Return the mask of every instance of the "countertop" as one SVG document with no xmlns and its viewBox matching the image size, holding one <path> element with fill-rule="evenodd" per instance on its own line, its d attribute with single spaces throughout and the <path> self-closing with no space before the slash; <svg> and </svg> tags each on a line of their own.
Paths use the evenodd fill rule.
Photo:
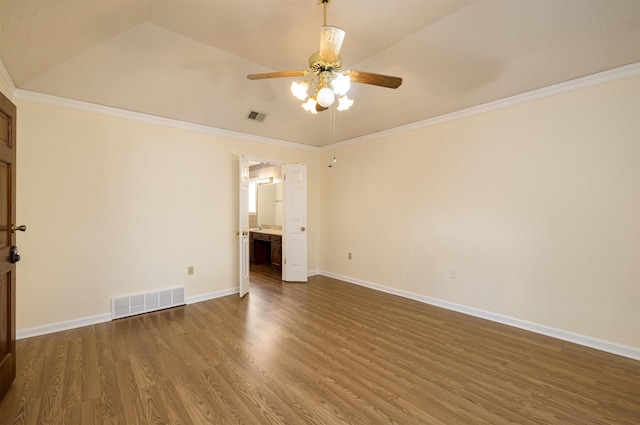
<svg viewBox="0 0 640 425">
<path fill-rule="evenodd" d="M 249 231 L 254 233 L 258 233 L 272 235 L 277 235 L 282 236 L 282 230 L 278 229 L 266 229 L 254 228 L 250 228 Z"/>
</svg>

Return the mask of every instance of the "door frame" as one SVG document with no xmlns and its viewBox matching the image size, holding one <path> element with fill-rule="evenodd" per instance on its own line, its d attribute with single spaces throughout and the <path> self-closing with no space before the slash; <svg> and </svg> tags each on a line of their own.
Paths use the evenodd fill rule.
<svg viewBox="0 0 640 425">
<path fill-rule="evenodd" d="M 242 263 L 244 260 L 246 268 L 249 268 L 249 255 L 243 255 L 243 251 L 241 251 L 242 241 L 242 227 L 241 208 L 242 199 L 239 198 L 237 204 L 239 221 L 238 224 L 238 249 L 238 261 L 240 273 L 239 282 L 242 280 L 241 271 L 244 268 Z M 271 159 L 240 154 L 238 157 L 238 166 L 241 170 L 243 159 L 246 160 L 249 164 L 253 162 L 270 164 L 276 166 L 284 167 L 287 163 L 287 161 Z M 246 293 L 244 295 L 241 287 L 240 290 L 240 297 L 243 297 Z M 238 187 L 240 188 L 242 182 L 238 180 Z M 283 233 L 283 245 L 284 243 L 285 237 Z M 250 285 L 247 285 L 247 292 Z M 248 221 L 248 212 L 247 214 L 247 223 Z M 240 190 L 239 190 L 239 197 L 241 192 Z"/>
</svg>

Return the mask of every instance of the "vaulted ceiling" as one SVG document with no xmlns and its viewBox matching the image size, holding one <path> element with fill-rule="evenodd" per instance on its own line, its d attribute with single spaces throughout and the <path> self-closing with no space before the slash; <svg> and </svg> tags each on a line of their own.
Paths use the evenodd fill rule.
<svg viewBox="0 0 640 425">
<path fill-rule="evenodd" d="M 329 144 L 329 113 L 309 114 L 290 93 L 291 78 L 251 81 L 245 75 L 273 71 L 306 69 L 308 57 L 318 49 L 320 27 L 323 22 L 323 6 L 315 0 L 0 0 L 0 58 L 16 88 L 244 133 L 320 147 Z M 328 22 L 347 31 L 341 54 L 345 68 L 403 77 L 403 85 L 396 90 L 354 83 L 348 95 L 356 101 L 350 110 L 336 113 L 336 141 L 345 140 L 393 128 L 640 61 L 640 0 L 332 0 L 328 8 Z M 262 123 L 245 119 L 250 110 L 268 114 Z"/>
</svg>

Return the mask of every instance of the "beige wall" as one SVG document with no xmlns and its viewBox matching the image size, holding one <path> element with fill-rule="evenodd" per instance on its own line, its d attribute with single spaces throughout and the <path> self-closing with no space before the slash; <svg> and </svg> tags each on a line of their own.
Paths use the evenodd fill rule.
<svg viewBox="0 0 640 425">
<path fill-rule="evenodd" d="M 75 110 L 13 98 L 18 107 L 18 220 L 30 228 L 18 238 L 23 259 L 18 266 L 18 331 L 108 313 L 111 296 L 185 284 L 190 298 L 236 287 L 237 270 L 236 239 L 238 154 L 309 164 L 309 267 L 363 281 L 630 346 L 640 348 L 640 125 L 640 77 L 633 77 L 337 149 L 338 167 L 326 168 L 326 153 L 256 142 Z M 457 269 L 457 280 L 449 279 L 449 269 Z M 195 275 L 187 276 L 188 265 L 195 265 Z"/>
<path fill-rule="evenodd" d="M 18 267 L 17 320 L 18 330 L 85 318 L 110 312 L 110 297 L 186 284 L 188 298 L 237 287 L 237 209 L 238 155 L 244 155 L 308 164 L 309 198 L 309 269 L 318 269 L 317 201 L 318 173 L 315 164 L 315 152 L 153 124 L 16 99 L 18 110 L 18 220 L 28 226 L 28 232 L 18 236 L 22 259 Z M 187 268 L 195 266 L 195 274 L 187 277 Z"/>
<path fill-rule="evenodd" d="M 320 262 L 321 269 L 356 280 L 405 291 L 633 347 L 640 346 L 640 77 L 633 77 L 354 145 L 337 149 L 338 166 L 331 169 L 322 166 Z M 451 268 L 457 269 L 457 280 L 448 278 Z M 347 260 L 347 252 L 353 252 L 353 260 Z"/>
</svg>

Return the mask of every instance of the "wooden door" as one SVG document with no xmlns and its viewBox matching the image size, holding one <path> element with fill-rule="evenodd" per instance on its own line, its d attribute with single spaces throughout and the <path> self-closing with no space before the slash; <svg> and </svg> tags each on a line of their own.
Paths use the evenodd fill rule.
<svg viewBox="0 0 640 425">
<path fill-rule="evenodd" d="M 308 282 L 307 262 L 307 171 L 306 164 L 286 164 L 284 168 L 284 226 L 283 251 L 284 255 L 283 274 L 283 280 L 291 282 Z"/>
<path fill-rule="evenodd" d="M 239 296 L 242 297 L 248 293 L 250 288 L 250 267 L 249 244 L 250 240 L 249 233 L 248 202 L 249 170 L 249 161 L 245 156 L 241 156 L 239 160 L 239 229 L 238 233 L 239 239 Z"/>
<path fill-rule="evenodd" d="M 16 121 L 16 107 L 0 92 L 0 399 L 7 393 L 15 377 L 16 370 L 15 315 L 15 290 L 16 286 L 15 263 L 11 261 L 12 249 L 15 245 L 16 237 L 12 230 L 16 215 L 15 202 L 15 187 L 16 171 L 15 167 Z M 18 258 L 14 256 L 14 262 Z"/>
</svg>

